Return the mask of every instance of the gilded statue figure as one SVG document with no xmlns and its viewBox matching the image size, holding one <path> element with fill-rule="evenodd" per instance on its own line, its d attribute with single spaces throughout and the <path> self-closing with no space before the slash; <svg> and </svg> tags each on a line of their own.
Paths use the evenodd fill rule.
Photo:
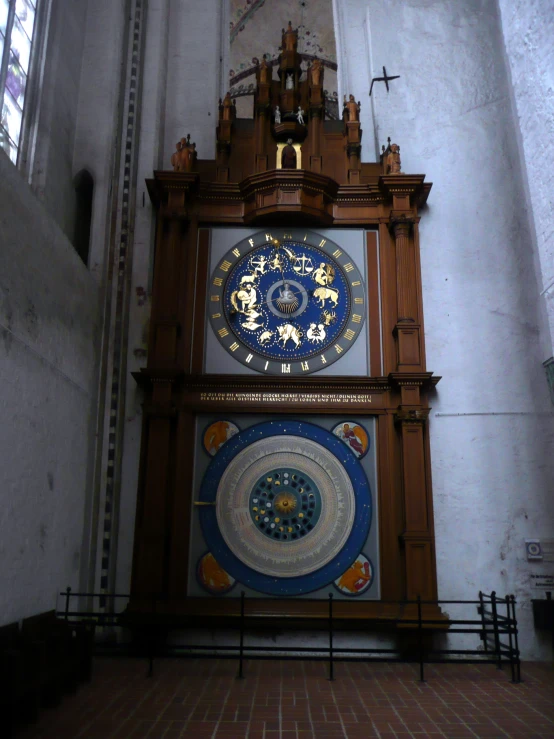
<svg viewBox="0 0 554 739">
<path fill-rule="evenodd" d="M 283 169 L 288 168 L 292 169 L 296 169 L 296 151 L 292 143 L 292 139 L 289 138 L 285 146 L 282 151 L 282 156 L 281 163 Z"/>
<path fill-rule="evenodd" d="M 179 171 L 179 157 L 180 153 L 183 143 L 184 139 L 182 139 L 176 143 L 176 151 L 172 154 L 171 159 L 171 164 L 173 167 L 174 171 Z"/>
<path fill-rule="evenodd" d="M 259 78 L 260 84 L 266 84 L 270 81 L 269 78 L 270 68 L 268 65 L 264 56 L 260 65 L 259 74 Z"/>
<path fill-rule="evenodd" d="M 316 57 L 310 67 L 310 79 L 312 86 L 321 86 L 321 79 L 322 75 L 323 65 L 320 59 Z"/>
<path fill-rule="evenodd" d="M 360 103 L 355 101 L 354 95 L 350 94 L 348 102 L 346 99 L 346 94 L 344 97 L 344 103 L 343 107 L 347 112 L 349 121 L 359 121 Z"/>
<path fill-rule="evenodd" d="M 222 106 L 223 110 L 222 116 L 223 120 L 232 120 L 232 114 L 233 102 L 230 95 L 228 91 L 224 98 Z"/>
<path fill-rule="evenodd" d="M 185 172 L 189 172 L 193 170 L 196 159 L 196 144 L 190 142 L 190 134 L 185 138 L 180 139 L 176 146 L 176 150 L 171 158 L 171 163 L 173 166 L 174 171 Z"/>
<path fill-rule="evenodd" d="M 401 174 L 400 146 L 396 144 L 390 144 L 386 160 L 386 174 Z"/>
<path fill-rule="evenodd" d="M 288 25 L 286 32 L 284 28 L 282 29 L 283 39 L 283 50 L 288 51 L 295 51 L 295 49 L 297 38 L 297 33 L 293 30 L 292 25 L 290 19 Z"/>
</svg>

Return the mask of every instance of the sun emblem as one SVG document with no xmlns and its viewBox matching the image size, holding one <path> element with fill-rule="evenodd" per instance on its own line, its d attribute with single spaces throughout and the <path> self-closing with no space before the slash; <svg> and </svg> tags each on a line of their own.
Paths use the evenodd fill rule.
<svg viewBox="0 0 554 739">
<path fill-rule="evenodd" d="M 297 505 L 296 497 L 290 493 L 281 493 L 276 497 L 274 502 L 275 508 L 279 513 L 283 514 L 292 513 L 295 509 Z"/>
</svg>

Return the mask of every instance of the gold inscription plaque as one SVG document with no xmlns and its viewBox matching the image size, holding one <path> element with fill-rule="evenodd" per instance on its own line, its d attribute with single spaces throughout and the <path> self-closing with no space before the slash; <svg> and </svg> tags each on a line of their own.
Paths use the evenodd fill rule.
<svg viewBox="0 0 554 739">
<path fill-rule="evenodd" d="M 316 393 L 259 392 L 202 392 L 199 397 L 201 402 L 260 403 L 274 404 L 278 403 L 301 404 L 359 404 L 372 402 L 371 394 L 358 393 L 338 394 Z"/>
</svg>

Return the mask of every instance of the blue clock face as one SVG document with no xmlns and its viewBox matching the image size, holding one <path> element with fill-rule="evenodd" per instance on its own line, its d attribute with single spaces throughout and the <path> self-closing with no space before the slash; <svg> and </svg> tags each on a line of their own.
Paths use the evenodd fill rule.
<svg viewBox="0 0 554 739">
<path fill-rule="evenodd" d="M 353 344 L 362 329 L 365 311 L 365 290 L 360 273 L 351 259 L 338 245 L 316 234 L 299 230 L 291 232 L 261 232 L 241 242 L 224 256 L 212 275 L 210 295 L 210 318 L 213 329 L 223 346 L 240 362 L 259 371 L 274 374 L 302 374 L 314 372 L 339 359 Z"/>
</svg>

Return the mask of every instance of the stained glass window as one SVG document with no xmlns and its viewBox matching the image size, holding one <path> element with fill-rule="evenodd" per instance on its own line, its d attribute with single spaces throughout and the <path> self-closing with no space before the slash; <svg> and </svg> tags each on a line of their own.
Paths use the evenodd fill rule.
<svg viewBox="0 0 554 739">
<path fill-rule="evenodd" d="M 40 0 L 0 0 L 0 146 L 10 157 L 13 162 L 17 163 L 30 62 L 37 7 Z"/>
</svg>

